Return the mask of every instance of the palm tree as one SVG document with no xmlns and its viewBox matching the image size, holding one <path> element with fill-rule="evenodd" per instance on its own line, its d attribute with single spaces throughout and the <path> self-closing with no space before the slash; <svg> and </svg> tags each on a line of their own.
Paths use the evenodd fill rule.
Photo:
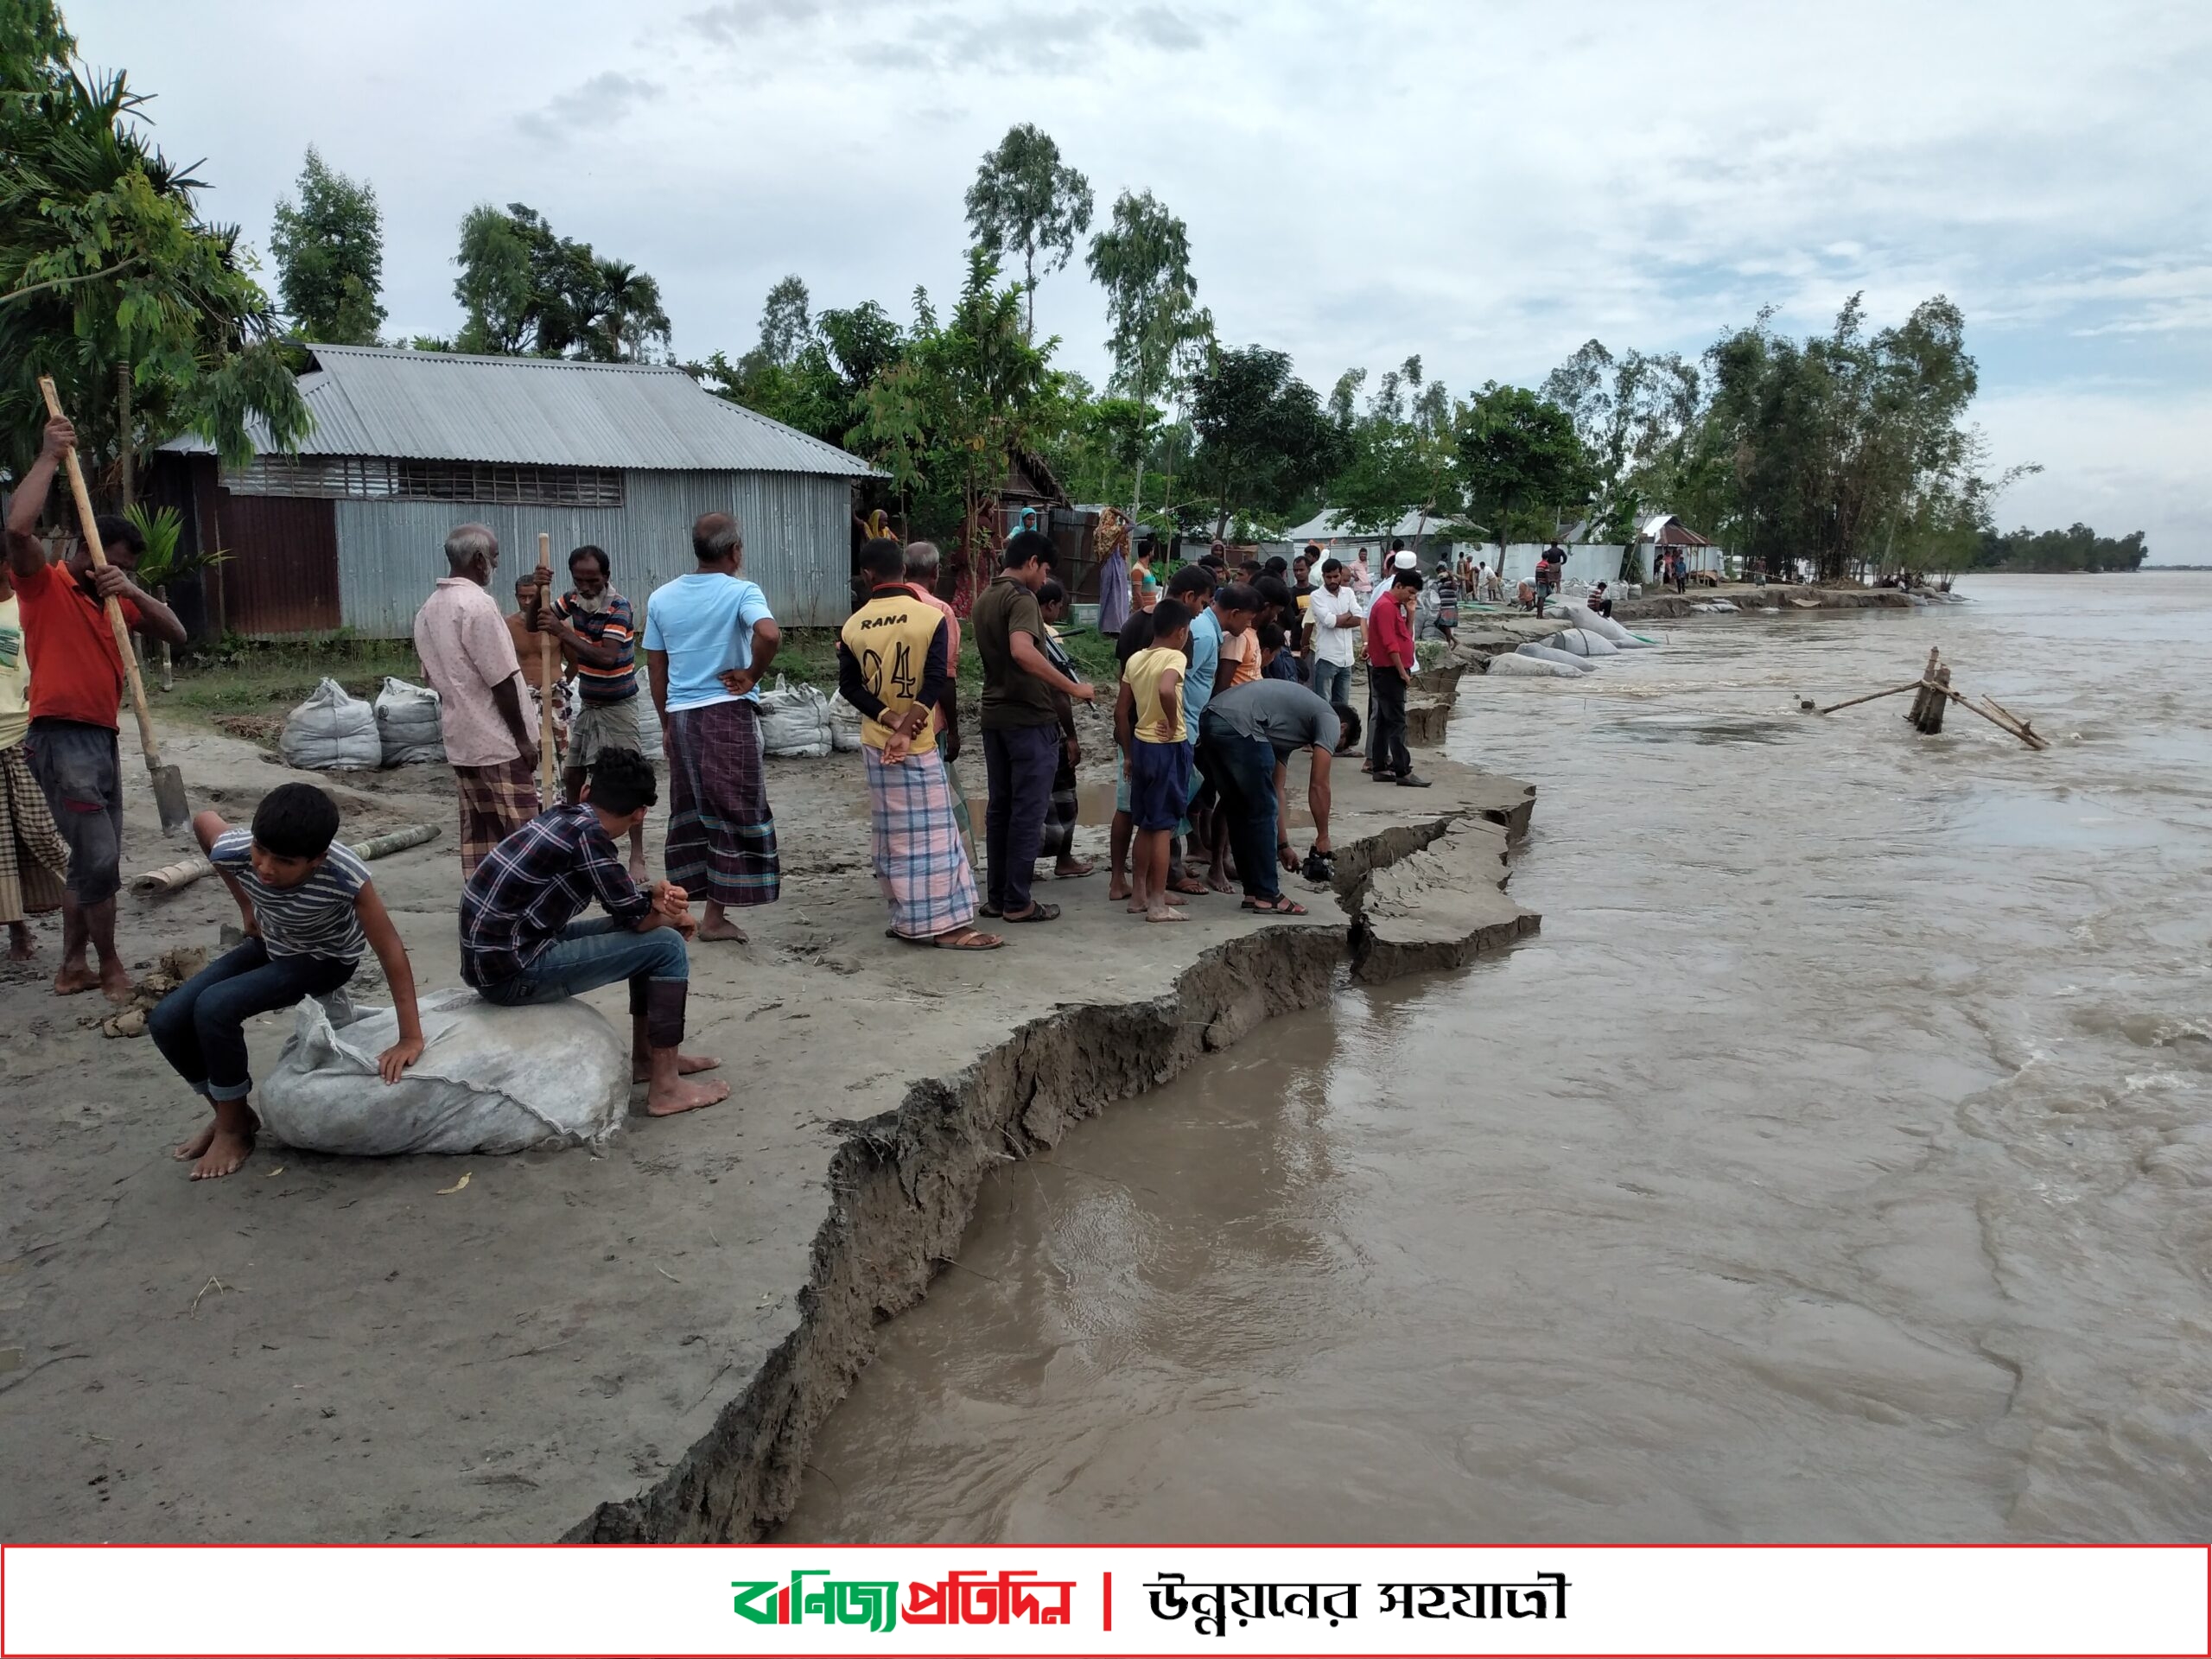
<svg viewBox="0 0 2212 1659">
<path fill-rule="evenodd" d="M 670 349 L 671 329 L 655 279 L 625 260 L 601 259 L 597 264 L 599 310 L 594 322 L 610 360 L 645 362 L 655 360 L 649 350 L 656 341 L 664 356 Z"/>
</svg>

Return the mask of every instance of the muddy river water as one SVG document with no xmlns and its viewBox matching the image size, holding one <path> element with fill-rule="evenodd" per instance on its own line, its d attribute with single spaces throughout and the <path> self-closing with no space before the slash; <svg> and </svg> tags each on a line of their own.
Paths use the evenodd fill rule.
<svg viewBox="0 0 2212 1659">
<path fill-rule="evenodd" d="M 824 1427 L 786 1540 L 2171 1540 L 2212 1533 L 2212 575 L 1967 579 L 1969 605 L 1666 626 L 1667 649 L 1614 658 L 1583 681 L 1467 681 L 1449 753 L 1537 783 L 1536 817 L 1512 891 L 1545 917 L 1542 935 L 1459 975 L 1338 995 L 992 1178 L 963 1249 Z M 1913 734 L 1896 699 L 1818 719 L 1796 709 L 1908 679 L 1938 644 L 1964 690 L 1990 691 L 2056 740 L 2039 755 L 1955 708 L 1941 739 Z"/>
</svg>

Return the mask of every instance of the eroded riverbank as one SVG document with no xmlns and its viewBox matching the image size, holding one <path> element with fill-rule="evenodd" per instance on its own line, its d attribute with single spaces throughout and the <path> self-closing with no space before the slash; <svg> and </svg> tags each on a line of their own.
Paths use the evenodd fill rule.
<svg viewBox="0 0 2212 1659">
<path fill-rule="evenodd" d="M 1464 944 L 1420 911 L 1410 868 L 1446 883 L 1469 936 L 1513 938 L 1535 924 L 1500 893 L 1508 838 L 1528 827 L 1529 786 L 1444 762 L 1426 792 L 1339 779 L 1337 892 L 1309 894 L 1310 921 L 1272 921 L 1201 898 L 1184 928 L 1147 928 L 1105 900 L 1103 877 L 1048 886 L 1065 918 L 985 957 L 920 952 L 890 942 L 866 864 L 866 815 L 856 756 L 770 768 L 786 874 L 783 902 L 747 917 L 751 945 L 699 949 L 691 998 L 697 1045 L 727 1060 L 736 1098 L 695 1118 L 632 1124 L 598 1158 L 571 1150 L 503 1158 L 341 1161 L 266 1145 L 238 1177 L 194 1185 L 165 1154 L 194 1114 L 148 1043 L 99 1036 L 83 1002 L 53 1000 L 36 966 L 0 978 L 8 1096 L 6 1242 L 0 1260 L 0 1413 L 7 1422 L 0 1532 L 16 1539 L 741 1539 L 757 1535 L 792 1503 L 812 1433 L 872 1352 L 881 1320 L 912 1303 L 957 1248 L 984 1172 L 1331 991 L 1348 963 L 1370 976 L 1447 962 Z M 378 863 L 374 874 L 426 987 L 456 983 L 454 854 L 444 841 Z M 211 942 L 227 910 L 220 887 L 206 882 L 159 906 L 128 899 L 119 933 L 139 969 L 172 944 Z M 353 823 L 450 818 L 446 775 L 421 770 L 328 780 Z M 286 773 L 239 742 L 202 737 L 173 746 L 198 796 L 241 810 Z M 126 868 L 167 855 L 132 778 Z M 272 1017 L 250 1033 L 265 1070 L 290 1023 Z"/>
</svg>

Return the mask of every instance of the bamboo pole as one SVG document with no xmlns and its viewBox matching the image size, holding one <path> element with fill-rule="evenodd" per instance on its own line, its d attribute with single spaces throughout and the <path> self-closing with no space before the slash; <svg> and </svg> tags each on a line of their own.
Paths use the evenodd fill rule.
<svg viewBox="0 0 2212 1659">
<path fill-rule="evenodd" d="M 1862 703 L 1917 690 L 1924 684 L 1923 681 L 1916 679 L 1896 687 L 1857 697 L 1815 709 L 1815 713 L 1826 715 Z"/>
<path fill-rule="evenodd" d="M 2026 728 L 2024 722 L 2015 725 L 1978 706 L 1961 694 L 1946 687 L 1946 696 L 2037 751 L 2048 747 L 2047 741 Z"/>
<path fill-rule="evenodd" d="M 543 807 L 549 808 L 558 801 L 553 698 L 558 652 L 554 635 L 542 626 L 542 616 L 550 583 L 550 533 L 541 531 L 538 537 L 538 583 L 537 607 L 541 621 L 541 636 L 539 672 L 540 705 L 540 741 L 539 784 Z"/>
<path fill-rule="evenodd" d="M 129 884 L 135 895 L 153 896 L 169 894 L 213 874 L 213 867 L 203 855 L 197 855 L 131 876 Z M 416 824 L 397 829 L 352 845 L 351 851 L 364 860 L 374 860 L 435 839 L 442 831 L 434 824 Z"/>
</svg>

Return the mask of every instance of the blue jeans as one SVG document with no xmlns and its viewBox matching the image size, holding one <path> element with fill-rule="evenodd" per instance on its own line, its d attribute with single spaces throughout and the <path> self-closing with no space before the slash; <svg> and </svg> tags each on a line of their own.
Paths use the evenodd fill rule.
<svg viewBox="0 0 2212 1659">
<path fill-rule="evenodd" d="M 559 939 L 537 954 L 516 977 L 476 988 L 485 1000 L 504 1007 L 549 1003 L 623 979 L 629 982 L 631 1014 L 647 1021 L 648 1043 L 655 1049 L 676 1048 L 683 1041 L 688 982 L 688 953 L 682 935 L 665 926 L 641 932 L 613 918 L 605 916 L 570 923 Z"/>
<path fill-rule="evenodd" d="M 1349 706 L 1352 677 L 1351 664 L 1336 664 L 1317 658 L 1313 666 L 1310 688 L 1332 706 L 1341 703 Z"/>
<path fill-rule="evenodd" d="M 988 787 L 986 831 L 988 903 L 1001 913 L 1027 912 L 1032 903 L 1031 885 L 1052 785 L 1062 751 L 1062 736 L 1056 723 L 982 732 Z"/>
<path fill-rule="evenodd" d="M 1217 727 L 1205 731 L 1199 745 L 1199 762 L 1215 788 L 1246 896 L 1274 902 L 1280 892 L 1276 871 L 1277 804 L 1274 788 L 1275 750 L 1268 740 L 1237 736 Z"/>
<path fill-rule="evenodd" d="M 147 1032 L 159 1052 L 194 1090 L 216 1101 L 244 1100 L 252 1090 L 243 1022 L 253 1014 L 290 1007 L 307 997 L 327 995 L 353 978 L 357 963 L 324 957 L 289 955 L 271 957 L 260 938 L 250 938 L 163 998 L 147 1019 Z"/>
</svg>

